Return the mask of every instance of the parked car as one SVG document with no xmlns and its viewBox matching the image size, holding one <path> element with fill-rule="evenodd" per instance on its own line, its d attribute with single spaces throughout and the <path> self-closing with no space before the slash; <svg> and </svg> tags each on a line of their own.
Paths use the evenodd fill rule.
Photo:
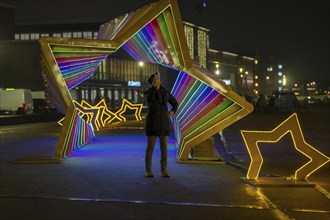
<svg viewBox="0 0 330 220">
<path fill-rule="evenodd" d="M 306 103 L 304 104 L 308 103 L 308 96 L 304 95 L 296 95 L 296 97 L 299 103 Z"/>
<path fill-rule="evenodd" d="M 32 114 L 33 112 L 33 102 L 31 90 L 27 89 L 11 89 L 9 90 L 0 90 L 0 111 L 5 114 L 13 113 L 14 114 Z"/>
<path fill-rule="evenodd" d="M 9 110 L 0 110 L 0 115 L 14 115 L 15 113 L 15 111 Z"/>
<path fill-rule="evenodd" d="M 57 109 L 54 108 L 49 104 L 47 102 L 44 98 L 35 98 L 33 99 L 34 107 L 34 113 L 47 114 L 47 113 L 58 112 Z"/>
<path fill-rule="evenodd" d="M 311 100 L 315 101 L 313 102 L 317 102 L 328 103 L 330 100 L 329 100 L 330 98 L 330 93 L 326 93 L 322 92 L 323 93 L 316 93 L 315 95 L 311 96 Z"/>
<path fill-rule="evenodd" d="M 48 108 L 47 101 L 46 103 L 45 99 L 35 99 L 34 97 L 33 101 L 34 105 L 34 113 L 46 113 Z"/>
</svg>

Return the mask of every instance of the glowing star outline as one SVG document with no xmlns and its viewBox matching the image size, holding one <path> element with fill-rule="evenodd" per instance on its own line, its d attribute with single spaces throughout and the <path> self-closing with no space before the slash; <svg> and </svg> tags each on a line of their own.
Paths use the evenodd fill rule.
<svg viewBox="0 0 330 220">
<path fill-rule="evenodd" d="M 91 108 L 87 108 L 83 106 L 79 103 L 77 101 L 73 100 L 75 106 L 78 111 L 82 114 L 81 116 L 82 118 L 85 114 L 88 117 L 87 122 L 92 125 L 93 129 L 99 131 L 100 125 L 99 117 L 100 113 L 100 109 L 98 108 L 93 107 Z"/>
<path fill-rule="evenodd" d="M 135 117 L 137 121 L 141 121 L 142 120 L 141 113 L 143 105 L 141 104 L 133 104 L 127 100 L 125 99 L 124 98 L 121 107 L 115 114 L 121 121 L 126 121 L 126 118 L 123 116 L 122 115 L 125 111 L 126 113 L 126 109 L 129 108 L 132 110 L 136 109 L 135 116 Z"/>
<path fill-rule="evenodd" d="M 111 123 L 114 119 L 118 119 L 120 121 L 126 121 L 126 119 L 122 114 L 127 111 L 126 110 L 128 107 L 132 110 L 136 109 L 135 116 L 135 117 L 137 121 L 141 121 L 142 119 L 141 113 L 143 105 L 141 104 L 133 104 L 128 101 L 129 100 L 124 99 L 122 103 L 121 108 L 115 113 L 111 112 L 107 107 L 106 103 L 104 99 L 101 100 L 101 101 L 94 106 L 83 100 L 79 104 L 76 100 L 73 101 L 80 117 L 87 117 L 86 122 L 92 125 L 93 129 L 99 131 L 100 127 L 104 127 L 106 123 Z M 63 122 L 65 118 L 65 117 L 61 118 L 58 122 L 59 125 L 63 126 Z M 103 120 L 105 114 L 107 117 Z"/>
<path fill-rule="evenodd" d="M 100 100 L 95 106 L 93 106 L 84 100 L 81 101 L 81 105 L 85 107 L 94 108 L 98 108 L 102 111 L 101 112 L 99 115 L 99 121 L 102 123 L 103 127 L 107 124 L 111 123 L 114 119 L 116 119 L 120 120 L 120 118 L 114 113 L 109 110 L 106 103 L 104 99 Z M 104 115 L 108 116 L 104 120 Z"/>
<path fill-rule="evenodd" d="M 158 19 L 162 19 L 162 26 L 158 27 L 156 32 L 161 34 L 162 40 L 158 38 L 159 43 L 165 48 L 165 52 L 169 49 L 169 53 L 165 53 L 170 57 L 165 61 L 157 57 L 151 56 L 152 50 L 143 50 L 142 56 L 137 55 L 138 60 L 160 64 L 183 71 L 194 78 L 204 83 L 233 101 L 237 108 L 227 114 L 228 111 L 211 119 L 195 129 L 193 134 L 187 134 L 182 144 L 181 142 L 182 138 L 176 140 L 180 148 L 179 160 L 187 160 L 190 149 L 208 138 L 249 114 L 253 111 L 253 106 L 224 83 L 210 73 L 206 73 L 206 69 L 193 64 L 189 51 L 185 36 L 178 4 L 177 0 L 162 0 L 157 2 L 149 4 L 129 14 L 115 19 L 109 23 L 100 27 L 97 39 L 58 38 L 52 37 L 42 37 L 39 39 L 42 55 L 43 78 L 46 79 L 45 90 L 48 94 L 47 96 L 54 106 L 67 116 L 72 115 L 74 110 L 74 105 L 69 90 L 91 76 L 97 68 L 97 64 L 101 63 L 103 59 L 115 52 L 120 48 L 133 42 L 129 42 L 136 34 L 141 35 L 140 30 Z M 69 121 L 65 120 L 57 146 L 55 151 L 60 151 L 64 142 L 72 141 L 66 139 L 74 128 L 70 127 Z M 59 65 L 67 60 L 75 62 L 83 62 L 88 66 L 88 71 L 81 69 L 78 71 Z M 96 62 L 84 62 L 86 56 L 89 59 L 96 60 Z M 87 117 L 95 117 L 90 114 L 86 114 Z M 176 124 L 174 126 L 180 130 L 180 126 Z M 173 122 L 177 121 L 174 115 Z M 149 46 L 144 44 L 142 46 Z M 149 59 L 155 59 L 155 61 Z"/>
<path fill-rule="evenodd" d="M 259 173 L 263 163 L 263 159 L 258 146 L 258 142 L 268 142 L 273 143 L 278 141 L 285 135 L 290 132 L 296 150 L 304 155 L 311 160 L 295 171 L 294 180 L 305 180 L 307 177 L 330 161 L 330 158 L 325 155 L 305 142 L 303 134 L 299 123 L 298 118 L 296 113 L 294 113 L 279 125 L 271 131 L 254 131 L 240 130 L 247 149 L 250 156 L 251 160 L 247 174 L 245 178 L 254 180 L 258 179 Z"/>
</svg>

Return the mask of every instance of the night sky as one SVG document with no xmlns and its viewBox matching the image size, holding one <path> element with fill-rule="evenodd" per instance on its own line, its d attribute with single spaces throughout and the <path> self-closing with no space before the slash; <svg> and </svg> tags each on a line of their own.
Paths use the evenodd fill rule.
<svg viewBox="0 0 330 220">
<path fill-rule="evenodd" d="M 235 52 L 247 50 L 261 53 L 270 52 L 282 59 L 289 84 L 299 83 L 304 80 L 330 82 L 330 72 L 329 67 L 330 55 L 329 35 L 330 23 L 330 8 L 327 1 L 316 0 L 312 1 L 300 1 L 294 0 L 290 1 L 272 0 L 255 1 L 247 0 L 234 0 L 228 1 L 220 0 L 206 1 L 206 8 L 197 5 L 202 1 L 178 0 L 182 18 L 185 21 L 210 29 L 210 48 L 222 51 Z M 148 0 L 76 0 L 52 0 L 1 0 L 2 2 L 17 6 L 15 19 L 17 24 L 68 23 L 93 23 L 97 22 L 104 23 L 127 12 L 134 11 L 144 5 L 156 1 Z"/>
</svg>

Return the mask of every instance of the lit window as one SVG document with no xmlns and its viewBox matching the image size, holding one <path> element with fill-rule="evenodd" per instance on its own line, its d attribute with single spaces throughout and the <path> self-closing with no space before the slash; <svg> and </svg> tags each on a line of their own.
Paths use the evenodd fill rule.
<svg viewBox="0 0 330 220">
<path fill-rule="evenodd" d="M 98 32 L 94 32 L 93 35 L 93 39 L 97 39 L 98 35 Z"/>
<path fill-rule="evenodd" d="M 63 33 L 63 37 L 67 38 L 71 38 L 72 37 L 72 33 L 70 32 L 63 32 L 62 35 Z"/>
<path fill-rule="evenodd" d="M 29 34 L 25 33 L 27 34 L 20 34 L 20 39 L 23 40 L 29 40 Z"/>
<path fill-rule="evenodd" d="M 30 35 L 30 39 L 33 40 L 38 40 L 40 38 L 40 34 L 38 33 L 31 33 Z"/>
<path fill-rule="evenodd" d="M 61 33 L 53 33 L 52 36 L 55 37 L 61 37 Z"/>
<path fill-rule="evenodd" d="M 82 36 L 82 32 L 73 32 L 73 38 L 81 38 Z"/>
<path fill-rule="evenodd" d="M 43 33 L 42 32 L 41 37 L 49 37 L 49 34 L 47 33 Z"/>
<path fill-rule="evenodd" d="M 282 65 L 280 63 L 278 66 L 279 69 L 282 69 Z"/>
<path fill-rule="evenodd" d="M 278 76 L 282 76 L 284 74 L 282 72 L 278 72 Z"/>
<path fill-rule="evenodd" d="M 88 39 L 92 39 L 92 32 L 90 31 L 88 32 L 83 32 L 83 38 Z"/>
<path fill-rule="evenodd" d="M 127 98 L 125 96 L 125 89 L 121 89 L 121 99 Z M 120 102 L 120 104 L 121 104 L 121 103 Z"/>
</svg>

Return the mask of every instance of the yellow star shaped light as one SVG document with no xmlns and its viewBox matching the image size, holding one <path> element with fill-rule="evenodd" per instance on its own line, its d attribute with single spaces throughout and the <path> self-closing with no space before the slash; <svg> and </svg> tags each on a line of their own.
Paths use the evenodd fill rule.
<svg viewBox="0 0 330 220">
<path fill-rule="evenodd" d="M 88 123 L 91 124 L 93 129 L 95 130 L 99 130 L 100 124 L 99 120 L 98 119 L 100 114 L 99 113 L 100 109 L 96 108 L 91 108 L 82 106 L 81 104 L 74 100 L 73 102 L 74 102 L 75 107 L 78 111 L 78 115 L 82 118 Z M 65 119 L 65 117 L 64 117 L 58 121 L 58 124 L 62 126 Z"/>
<path fill-rule="evenodd" d="M 104 99 L 101 100 L 101 101 L 94 106 L 90 105 L 89 103 L 84 100 L 81 101 L 81 105 L 87 108 L 99 108 L 101 112 L 100 112 L 99 116 L 99 120 L 102 124 L 102 127 L 104 127 L 106 123 L 107 124 L 111 123 L 114 119 L 117 119 L 121 121 L 121 119 L 114 113 L 109 110 L 106 103 Z"/>
<path fill-rule="evenodd" d="M 121 115 L 128 109 L 126 108 L 128 108 L 132 110 L 136 110 L 135 113 L 135 117 L 137 121 L 141 121 L 142 120 L 141 113 L 143 105 L 141 104 L 133 104 L 128 101 L 129 100 L 124 99 L 122 103 L 121 108 L 114 114 L 122 121 L 126 121 L 126 118 Z"/>
<path fill-rule="evenodd" d="M 94 106 L 83 100 L 79 103 L 75 100 L 73 101 L 76 108 L 79 112 L 79 114 L 82 118 L 86 117 L 86 121 L 90 124 L 91 124 L 94 130 L 99 131 L 100 128 L 105 126 L 106 124 L 110 124 L 114 119 L 118 119 L 120 121 L 126 121 L 126 118 L 122 114 L 126 112 L 127 108 L 134 110 L 136 110 L 135 113 L 135 117 L 137 121 L 141 121 L 142 119 L 141 113 L 143 105 L 141 104 L 133 104 L 128 101 L 129 100 L 124 99 L 122 103 L 121 108 L 115 113 L 111 112 L 107 107 L 106 103 L 104 99 L 101 100 L 101 101 Z M 63 118 L 57 122 L 62 126 L 63 126 L 63 122 L 65 118 Z"/>
<path fill-rule="evenodd" d="M 82 117 L 87 116 L 87 120 L 86 121 L 90 124 L 91 124 L 94 129 L 98 131 L 100 127 L 99 114 L 100 116 L 100 108 L 89 107 L 87 108 L 81 105 L 81 104 L 74 100 L 73 102 L 74 102 L 76 109 L 78 109 L 81 116 Z"/>
<path fill-rule="evenodd" d="M 305 142 L 301 128 L 299 123 L 298 118 L 296 113 L 294 113 L 272 131 L 248 131 L 242 130 L 241 133 L 247 148 L 249 154 L 251 159 L 250 165 L 247 174 L 247 179 L 253 180 L 257 180 L 259 175 L 260 170 L 263 162 L 262 156 L 259 150 L 258 143 L 261 142 L 269 142 L 273 143 L 279 141 L 282 137 L 288 133 L 290 133 L 293 140 L 294 145 L 295 149 L 310 159 L 307 163 L 295 171 L 294 180 L 305 180 L 307 177 L 330 161 L 330 158 L 323 154 L 312 146 Z"/>
</svg>

